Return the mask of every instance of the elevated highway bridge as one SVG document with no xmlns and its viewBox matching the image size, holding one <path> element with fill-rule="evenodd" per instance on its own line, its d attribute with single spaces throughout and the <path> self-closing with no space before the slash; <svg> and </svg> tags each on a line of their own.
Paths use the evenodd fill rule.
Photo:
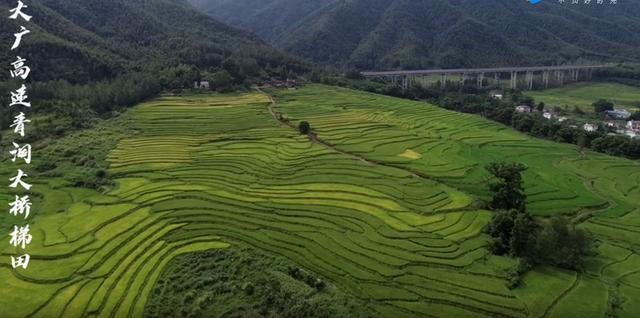
<svg viewBox="0 0 640 318">
<path fill-rule="evenodd" d="M 467 81 L 472 80 L 477 83 L 478 88 L 483 88 L 487 82 L 493 80 L 501 83 L 508 73 L 509 85 L 510 89 L 523 88 L 529 90 L 533 89 L 536 78 L 539 78 L 543 87 L 548 88 L 551 81 L 560 86 L 567 82 L 591 79 L 593 71 L 596 69 L 610 67 L 610 65 L 564 65 L 562 66 L 543 66 L 519 67 L 475 68 L 446 69 L 410 70 L 388 71 L 370 71 L 362 72 L 363 77 L 371 79 L 378 78 L 385 80 L 389 80 L 396 85 L 400 85 L 403 89 L 407 89 L 416 82 L 416 78 L 438 76 L 440 77 L 440 85 L 445 88 L 451 76 L 459 76 L 459 80 L 463 86 Z M 524 81 L 518 79 L 520 78 L 524 75 Z"/>
</svg>

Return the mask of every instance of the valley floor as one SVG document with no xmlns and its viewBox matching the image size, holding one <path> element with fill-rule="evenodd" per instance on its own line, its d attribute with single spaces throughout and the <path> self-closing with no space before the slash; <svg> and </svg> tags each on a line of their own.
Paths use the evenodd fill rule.
<svg viewBox="0 0 640 318">
<path fill-rule="evenodd" d="M 28 270 L 15 272 L 4 265 L 0 269 L 0 280 L 9 287 L 0 289 L 0 307 L 6 317 L 143 317 L 155 284 L 169 263 L 178 256 L 197 252 L 248 247 L 283 258 L 325 279 L 365 305 L 363 312 L 382 317 L 604 317 L 613 302 L 620 317 L 637 317 L 640 298 L 640 163 L 593 153 L 581 154 L 575 147 L 529 138 L 508 128 L 473 116 L 451 112 L 420 103 L 338 88 L 312 85 L 298 90 L 274 91 L 275 106 L 266 94 L 167 96 L 139 105 L 123 116 L 135 131 L 122 139 L 109 155 L 109 172 L 118 185 L 106 195 L 52 182 L 41 186 L 42 204 L 49 209 L 33 221 L 32 263 Z M 538 216 L 571 215 L 598 238 L 598 255 L 590 259 L 584 274 L 543 267 L 526 275 L 523 288 L 507 289 L 508 270 L 516 264 L 512 259 L 490 255 L 486 248 L 488 237 L 481 231 L 492 215 L 478 203 L 487 198 L 485 164 L 503 160 L 523 162 L 529 167 L 525 179 L 531 211 Z M 318 139 L 314 142 L 273 118 L 279 114 L 294 127 L 300 121 L 309 121 Z M 3 247 L 3 258 L 15 253 Z M 2 195 L 0 205 L 11 197 Z"/>
</svg>

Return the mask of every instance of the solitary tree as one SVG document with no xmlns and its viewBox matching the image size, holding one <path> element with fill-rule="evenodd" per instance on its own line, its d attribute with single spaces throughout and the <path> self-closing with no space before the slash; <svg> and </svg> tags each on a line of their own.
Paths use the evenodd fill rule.
<svg viewBox="0 0 640 318">
<path fill-rule="evenodd" d="M 300 132 L 300 133 L 305 135 L 309 134 L 311 129 L 310 124 L 306 121 L 302 121 L 301 123 L 300 121 L 298 128 Z"/>
<path fill-rule="evenodd" d="M 601 99 L 592 104 L 596 113 L 602 113 L 609 110 L 613 110 L 615 105 L 611 102 L 603 99 Z"/>
<path fill-rule="evenodd" d="M 522 173 L 528 169 L 525 165 L 518 163 L 509 163 L 502 162 L 490 164 L 486 167 L 487 171 L 491 173 L 497 180 L 489 184 L 489 189 L 493 195 L 490 207 L 494 210 L 515 210 L 519 212 L 526 212 L 526 196 L 523 184 Z"/>
</svg>

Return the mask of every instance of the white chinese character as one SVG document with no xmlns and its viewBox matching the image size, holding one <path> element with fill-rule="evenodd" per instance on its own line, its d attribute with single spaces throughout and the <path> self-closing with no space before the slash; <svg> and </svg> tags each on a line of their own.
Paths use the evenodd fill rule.
<svg viewBox="0 0 640 318">
<path fill-rule="evenodd" d="M 24 215 L 26 220 L 30 214 L 30 211 L 32 203 L 31 204 L 30 199 L 28 195 L 21 197 L 20 197 L 16 195 L 15 197 L 15 201 L 8 204 L 11 208 L 9 213 L 13 215 L 13 216 Z"/>
<path fill-rule="evenodd" d="M 572 0 L 572 4 L 579 4 L 579 0 Z"/>
<path fill-rule="evenodd" d="M 19 47 L 23 36 L 30 33 L 31 31 L 27 29 L 23 26 L 22 25 L 19 33 L 14 33 L 15 40 L 13 45 L 10 50 L 14 50 Z"/>
<path fill-rule="evenodd" d="M 23 269 L 27 269 L 30 260 L 30 256 L 29 254 L 25 254 L 16 258 L 15 259 L 12 255 L 11 260 L 13 269 L 15 269 L 19 267 L 22 267 Z"/>
<path fill-rule="evenodd" d="M 19 15 L 23 20 L 30 21 L 32 17 L 22 12 L 23 7 L 24 8 L 28 8 L 28 6 L 24 4 L 21 0 L 18 0 L 18 3 L 16 8 L 9 10 L 13 14 L 8 17 L 11 19 L 17 19 Z"/>
<path fill-rule="evenodd" d="M 614 4 L 613 5 L 617 4 L 617 0 L 610 0 L 610 4 Z"/>
<path fill-rule="evenodd" d="M 597 0 L 597 4 L 602 5 L 604 1 L 605 0 Z"/>
<path fill-rule="evenodd" d="M 9 126 L 14 129 L 14 133 L 18 134 L 23 137 L 24 137 L 25 133 L 25 124 L 31 122 L 31 120 L 27 119 L 26 118 L 25 113 L 21 112 L 17 115 L 16 115 L 12 125 Z"/>
<path fill-rule="evenodd" d="M 26 59 L 19 57 L 21 56 L 16 56 L 17 60 L 10 64 L 14 67 L 14 71 L 10 71 L 12 78 L 19 77 L 20 77 L 24 80 L 26 80 L 30 73 L 30 68 L 27 66 L 25 64 Z"/>
<path fill-rule="evenodd" d="M 14 106 L 19 105 L 27 107 L 31 107 L 31 103 L 26 101 L 28 99 L 28 95 L 26 95 L 27 91 L 27 87 L 23 84 L 21 87 L 14 92 L 11 92 L 11 102 L 10 106 Z"/>
<path fill-rule="evenodd" d="M 14 230 L 10 235 L 11 237 L 10 244 L 14 246 L 15 247 L 21 246 L 22 249 L 25 249 L 27 245 L 31 243 L 32 239 L 32 235 L 30 234 L 29 233 L 29 225 L 27 225 L 23 227 L 14 226 Z"/>
<path fill-rule="evenodd" d="M 18 171 L 16 177 L 11 178 L 10 180 L 12 183 L 8 186 L 12 188 L 17 188 L 18 185 L 22 186 L 24 189 L 29 190 L 33 186 L 23 181 L 22 180 L 23 177 L 28 177 L 28 175 L 24 173 L 21 169 L 18 169 Z"/>
<path fill-rule="evenodd" d="M 12 142 L 14 148 L 15 149 L 9 152 L 13 157 L 11 161 L 15 163 L 17 159 L 22 159 L 26 162 L 24 163 L 30 164 L 31 162 L 31 153 L 32 153 L 31 149 L 32 149 L 30 144 L 25 144 L 24 146 L 20 146 L 20 145 L 14 142 Z"/>
<path fill-rule="evenodd" d="M 584 0 L 584 3 L 588 5 L 591 3 L 591 0 Z"/>
</svg>

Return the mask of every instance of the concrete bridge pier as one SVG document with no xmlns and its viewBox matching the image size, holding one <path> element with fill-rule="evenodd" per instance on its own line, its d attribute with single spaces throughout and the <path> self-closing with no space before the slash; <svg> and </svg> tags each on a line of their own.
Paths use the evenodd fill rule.
<svg viewBox="0 0 640 318">
<path fill-rule="evenodd" d="M 545 89 L 549 87 L 549 75 L 550 75 L 548 71 L 544 71 L 542 77 L 543 75 L 543 82 Z"/>
<path fill-rule="evenodd" d="M 516 89 L 517 87 L 517 79 L 518 73 L 517 71 L 513 71 L 511 72 L 510 87 L 512 89 Z"/>
<path fill-rule="evenodd" d="M 526 74 L 527 89 L 532 91 L 533 87 L 534 73 L 530 71 L 527 71 Z"/>
<path fill-rule="evenodd" d="M 482 89 L 483 87 L 483 86 L 485 75 L 484 73 L 480 73 L 477 77 L 477 84 L 479 89 Z"/>
<path fill-rule="evenodd" d="M 562 86 L 564 82 L 564 72 L 559 70 L 560 71 L 556 71 L 556 78 L 559 85 Z"/>
</svg>

